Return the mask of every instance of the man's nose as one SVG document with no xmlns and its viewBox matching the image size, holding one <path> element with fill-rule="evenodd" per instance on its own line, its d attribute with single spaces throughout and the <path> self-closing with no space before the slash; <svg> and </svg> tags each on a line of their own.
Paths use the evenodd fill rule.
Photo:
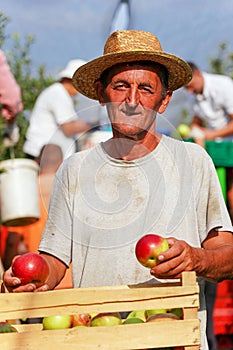
<svg viewBox="0 0 233 350">
<path fill-rule="evenodd" d="M 137 89 L 135 88 L 130 88 L 128 91 L 126 98 L 126 102 L 131 106 L 135 106 L 139 104 L 140 96 L 140 95 Z"/>
</svg>

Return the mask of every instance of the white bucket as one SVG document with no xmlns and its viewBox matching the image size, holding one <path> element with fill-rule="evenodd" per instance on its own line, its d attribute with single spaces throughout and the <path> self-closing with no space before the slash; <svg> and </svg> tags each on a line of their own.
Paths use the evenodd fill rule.
<svg viewBox="0 0 233 350">
<path fill-rule="evenodd" d="M 0 193 L 1 203 L 0 207 L 2 223 L 7 226 L 24 226 L 33 223 L 39 219 L 40 215 L 38 184 L 38 176 L 39 166 L 35 161 L 28 159 L 12 159 L 0 162 Z"/>
</svg>

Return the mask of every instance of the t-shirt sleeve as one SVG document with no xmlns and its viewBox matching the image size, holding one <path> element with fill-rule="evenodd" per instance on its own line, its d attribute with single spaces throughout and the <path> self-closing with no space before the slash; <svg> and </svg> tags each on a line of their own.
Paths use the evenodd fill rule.
<svg viewBox="0 0 233 350">
<path fill-rule="evenodd" d="M 74 120 L 78 118 L 77 114 L 75 110 L 73 101 L 71 97 L 65 90 L 62 85 L 58 83 L 56 87 L 57 88 L 53 90 L 53 96 L 49 96 L 51 98 L 49 102 L 50 108 L 55 119 L 58 125 L 61 125 L 72 120 Z"/>
<path fill-rule="evenodd" d="M 67 167 L 62 165 L 55 176 L 52 190 L 51 194 L 48 214 L 48 218 L 44 229 L 39 247 L 39 251 L 48 253 L 55 256 L 65 263 L 68 268 L 71 261 L 71 253 L 72 231 L 72 198 L 71 200 L 72 195 L 69 189 L 69 183 L 66 168 Z"/>
</svg>

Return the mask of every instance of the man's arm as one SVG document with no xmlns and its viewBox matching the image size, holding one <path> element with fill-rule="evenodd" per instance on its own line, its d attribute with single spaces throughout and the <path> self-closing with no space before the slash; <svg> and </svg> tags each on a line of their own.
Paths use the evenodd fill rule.
<svg viewBox="0 0 233 350">
<path fill-rule="evenodd" d="M 74 135 L 79 133 L 84 132 L 91 130 L 91 125 L 87 124 L 85 121 L 81 120 L 74 120 L 60 125 L 60 127 L 64 134 L 68 137 L 70 137 Z"/>
<path fill-rule="evenodd" d="M 198 276 L 217 282 L 226 279 L 233 279 L 233 234 L 230 232 L 224 232 L 211 230 L 202 245 L 202 248 L 193 248 L 184 241 L 173 238 L 168 238 L 170 249 L 160 255 L 158 259 L 162 262 L 151 270 L 151 274 L 156 277 L 164 279 L 171 278 L 180 278 L 183 271 L 195 271 Z"/>
<path fill-rule="evenodd" d="M 230 114 L 229 117 L 231 118 L 229 123 L 228 124 L 228 125 L 223 128 L 214 130 L 210 130 L 205 128 L 201 128 L 204 134 L 204 138 L 207 140 L 212 140 L 218 137 L 224 137 L 228 136 L 233 135 L 233 114 Z"/>
<path fill-rule="evenodd" d="M 199 116 L 195 115 L 194 115 L 192 119 L 191 126 L 190 124 L 191 128 L 194 127 L 203 127 L 204 122 Z"/>
</svg>

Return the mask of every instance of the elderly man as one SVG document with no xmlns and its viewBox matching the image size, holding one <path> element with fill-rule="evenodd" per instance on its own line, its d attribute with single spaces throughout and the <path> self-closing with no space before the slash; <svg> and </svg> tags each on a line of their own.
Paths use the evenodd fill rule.
<svg viewBox="0 0 233 350">
<path fill-rule="evenodd" d="M 214 166 L 204 149 L 195 144 L 184 143 L 156 133 L 156 114 L 164 112 L 172 96 L 172 91 L 188 83 L 191 78 L 191 68 L 181 59 L 162 50 L 159 40 L 153 34 L 141 31 L 115 31 L 106 41 L 104 55 L 78 68 L 73 77 L 74 86 L 83 94 L 94 99 L 98 99 L 101 105 L 106 105 L 113 132 L 113 138 L 95 146 L 94 148 L 75 154 L 65 161 L 57 173 L 50 205 L 49 215 L 40 246 L 40 252 L 50 264 L 51 272 L 48 283 L 37 290 L 33 284 L 21 286 L 19 279 L 12 277 L 11 268 L 5 273 L 4 281 L 8 289 L 15 292 L 53 289 L 59 283 L 71 261 L 73 262 L 73 281 L 75 287 L 142 283 L 152 279 L 154 281 L 180 278 L 182 271 L 195 271 L 201 284 L 201 279 L 206 278 L 217 281 L 227 278 L 232 278 L 233 264 L 232 260 L 233 248 L 232 226 L 227 212 Z M 134 254 L 136 241 L 148 232 L 154 232 L 168 239 L 169 249 L 159 256 L 160 263 L 150 271 L 139 265 Z M 201 287 L 201 297 L 200 318 L 204 312 L 203 292 Z M 203 327 L 202 347 L 206 350 L 205 331 Z"/>
</svg>

